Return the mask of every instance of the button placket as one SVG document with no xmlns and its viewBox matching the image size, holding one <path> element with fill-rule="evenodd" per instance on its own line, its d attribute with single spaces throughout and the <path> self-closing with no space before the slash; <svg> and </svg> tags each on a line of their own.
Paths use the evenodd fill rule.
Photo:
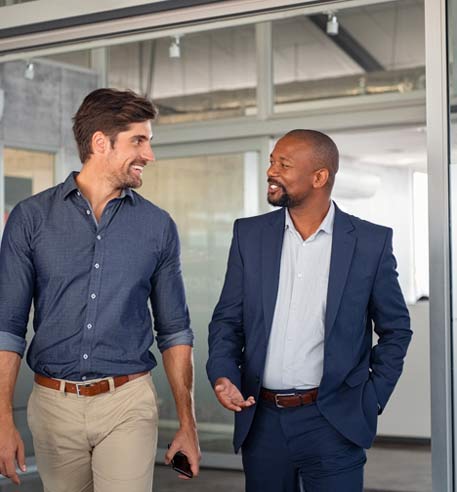
<svg viewBox="0 0 457 492">
<path fill-rule="evenodd" d="M 99 301 L 101 290 L 101 277 L 102 269 L 101 267 L 103 259 L 105 246 L 105 241 L 102 240 L 105 235 L 103 231 L 98 230 L 94 240 L 94 246 L 92 259 L 91 263 L 92 267 L 90 272 L 87 307 L 86 311 L 85 328 L 83 332 L 81 347 L 81 373 L 86 373 L 90 372 L 91 349 L 95 341 L 96 332 L 95 328 L 97 316 Z"/>
</svg>

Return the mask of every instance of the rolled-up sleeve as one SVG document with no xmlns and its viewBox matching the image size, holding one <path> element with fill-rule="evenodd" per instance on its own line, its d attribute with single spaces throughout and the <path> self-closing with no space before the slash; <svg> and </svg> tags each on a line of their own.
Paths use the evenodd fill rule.
<svg viewBox="0 0 457 492">
<path fill-rule="evenodd" d="M 159 265 L 151 280 L 151 293 L 150 297 L 154 320 L 154 327 L 157 333 L 157 342 L 158 347 L 161 353 L 174 345 L 193 345 L 193 334 L 190 324 L 189 314 L 186 301 L 180 261 L 180 244 L 177 229 L 173 221 L 170 217 L 165 232 Z"/>
<path fill-rule="evenodd" d="M 31 257 L 30 238 L 30 226 L 19 204 L 11 213 L 5 227 L 0 250 L 0 350 L 17 352 L 21 357 L 25 354 L 26 343 L 25 338 L 32 299 L 35 275 L 33 262 Z"/>
</svg>

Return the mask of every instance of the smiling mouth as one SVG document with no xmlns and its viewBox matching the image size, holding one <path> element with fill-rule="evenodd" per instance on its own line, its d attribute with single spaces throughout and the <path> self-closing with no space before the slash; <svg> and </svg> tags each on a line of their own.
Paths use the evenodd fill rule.
<svg viewBox="0 0 457 492">
<path fill-rule="evenodd" d="M 140 165 L 134 165 L 130 167 L 135 171 L 135 173 L 140 175 L 141 176 L 143 172 L 144 168 L 144 166 Z"/>
<path fill-rule="evenodd" d="M 281 185 L 277 183 L 269 182 L 268 187 L 268 193 L 274 193 L 280 190 L 285 191 L 284 187 Z"/>
</svg>

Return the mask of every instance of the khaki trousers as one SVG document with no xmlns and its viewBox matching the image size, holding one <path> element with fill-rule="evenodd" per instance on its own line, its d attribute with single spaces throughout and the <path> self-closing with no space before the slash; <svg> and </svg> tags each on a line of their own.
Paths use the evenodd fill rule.
<svg viewBox="0 0 457 492">
<path fill-rule="evenodd" d="M 152 492 L 153 470 L 157 444 L 157 433 L 158 417 L 156 393 L 150 375 L 145 375 L 131 381 L 115 389 L 111 379 L 111 391 L 97 396 L 89 397 L 79 397 L 75 394 L 51 389 L 35 384 L 28 405 L 28 422 L 33 438 L 37 467 L 44 485 L 44 492 Z"/>
</svg>

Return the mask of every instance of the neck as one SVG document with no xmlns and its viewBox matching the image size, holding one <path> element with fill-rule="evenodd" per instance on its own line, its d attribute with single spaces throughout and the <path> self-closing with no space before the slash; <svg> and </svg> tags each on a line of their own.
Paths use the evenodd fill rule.
<svg viewBox="0 0 457 492">
<path fill-rule="evenodd" d="M 94 210 L 104 206 L 107 202 L 113 198 L 120 196 L 122 190 L 115 187 L 100 169 L 101 166 L 94 165 L 90 160 L 83 165 L 81 172 L 77 175 L 76 180 L 78 187 L 85 197 L 90 203 Z"/>
<path fill-rule="evenodd" d="M 324 219 L 328 212 L 330 207 L 330 197 L 326 197 L 323 199 L 314 201 L 313 203 L 304 204 L 299 206 L 288 209 L 289 214 L 296 229 L 300 234 L 304 240 L 314 234 Z"/>
</svg>

